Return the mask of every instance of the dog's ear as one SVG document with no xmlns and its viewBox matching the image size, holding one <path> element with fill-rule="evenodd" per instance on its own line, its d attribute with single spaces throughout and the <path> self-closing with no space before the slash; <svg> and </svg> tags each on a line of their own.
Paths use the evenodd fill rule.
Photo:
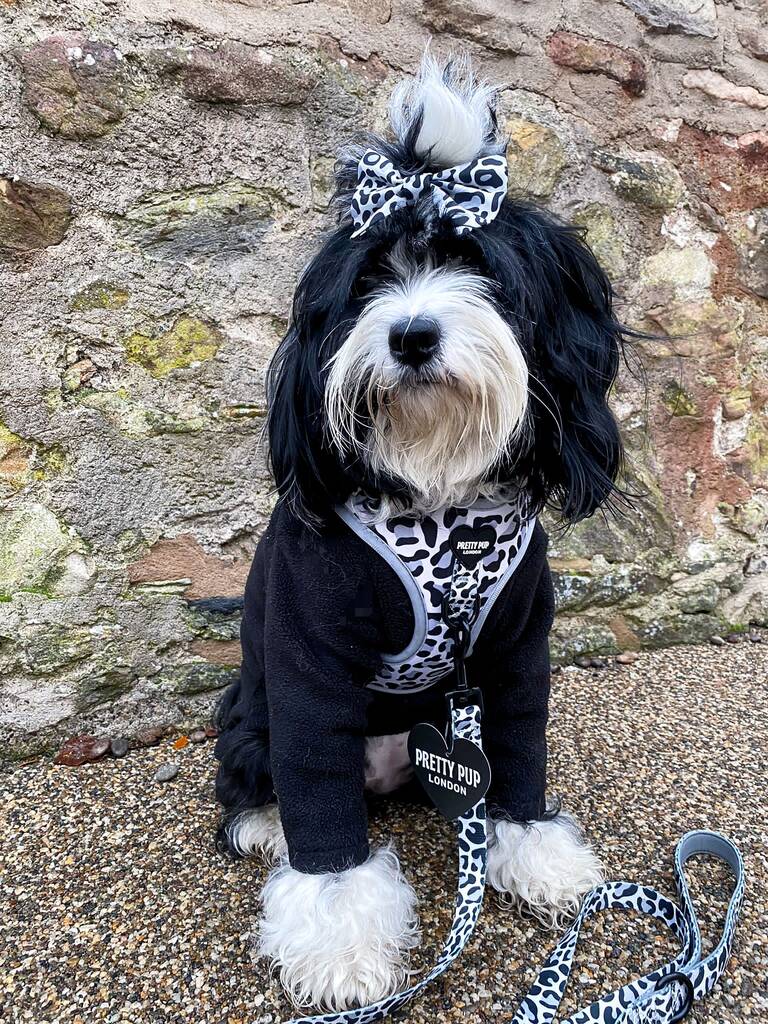
<svg viewBox="0 0 768 1024">
<path fill-rule="evenodd" d="M 528 357 L 530 376 L 530 442 L 515 468 L 527 476 L 534 503 L 551 505 L 567 523 L 576 523 L 622 495 L 615 483 L 624 459 L 619 428 L 607 402 L 620 365 L 625 330 L 613 314 L 611 285 L 579 231 L 546 212 L 521 203 L 509 205 L 498 228 L 487 232 L 496 239 L 490 250 L 491 271 L 503 287 L 510 317 Z"/>
<path fill-rule="evenodd" d="M 267 371 L 266 386 L 268 406 L 267 428 L 270 464 L 280 497 L 300 519 L 312 526 L 320 526 L 330 513 L 334 504 L 343 499 L 350 490 L 344 468 L 329 447 L 325 438 L 323 400 L 325 367 L 349 328 L 349 307 L 355 283 L 367 257 L 366 242 L 349 241 L 349 228 L 340 228 L 331 235 L 304 271 L 294 296 L 291 326 L 275 352 Z"/>
<path fill-rule="evenodd" d="M 548 316 L 539 305 L 532 349 L 534 402 L 536 447 L 542 446 L 541 457 L 552 457 L 553 463 L 547 468 L 549 498 L 568 523 L 588 517 L 618 493 L 615 482 L 623 464 L 623 449 L 618 425 L 607 401 L 620 364 L 623 339 L 622 329 L 613 312 L 611 284 L 578 230 L 554 221 L 546 224 L 547 244 L 543 247 L 547 281 L 543 296 Z"/>
</svg>

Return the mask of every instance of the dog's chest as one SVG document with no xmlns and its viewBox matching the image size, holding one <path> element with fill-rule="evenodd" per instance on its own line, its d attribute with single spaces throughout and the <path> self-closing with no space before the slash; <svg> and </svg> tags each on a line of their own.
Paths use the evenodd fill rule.
<svg viewBox="0 0 768 1024">
<path fill-rule="evenodd" d="M 443 602 L 447 593 L 454 606 L 470 608 L 476 615 L 471 629 L 470 654 L 492 607 L 523 558 L 534 527 L 534 520 L 526 517 L 524 496 L 505 503 L 481 501 L 472 506 L 446 508 L 421 518 L 401 516 L 375 522 L 375 507 L 367 497 L 354 496 L 336 510 L 349 527 L 390 565 L 403 583 L 412 605 L 415 627 L 410 643 L 398 654 L 382 654 L 382 668 L 369 686 L 378 691 L 407 693 L 425 689 L 445 678 L 453 669 L 452 642 L 443 613 Z M 477 537 L 489 536 L 491 530 L 494 542 L 473 569 L 465 571 L 456 565 L 451 537 Z"/>
</svg>

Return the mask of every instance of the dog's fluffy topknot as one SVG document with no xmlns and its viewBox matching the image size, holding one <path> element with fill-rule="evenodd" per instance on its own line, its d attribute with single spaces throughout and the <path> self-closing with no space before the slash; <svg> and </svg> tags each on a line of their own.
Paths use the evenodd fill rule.
<svg viewBox="0 0 768 1024">
<path fill-rule="evenodd" d="M 389 108 L 392 131 L 389 139 L 370 132 L 361 133 L 340 149 L 335 169 L 335 191 L 333 204 L 340 222 L 351 228 L 349 207 L 358 179 L 358 163 L 366 150 L 372 149 L 392 162 L 399 171 L 411 173 L 460 165 L 481 156 L 503 154 L 507 146 L 498 129 L 495 111 L 496 89 L 477 79 L 467 56 L 454 56 L 440 63 L 427 52 L 423 58 L 417 75 L 396 87 L 392 95 Z M 420 203 L 419 208 L 424 227 L 434 218 L 431 203 Z M 393 220 L 378 228 L 378 232 L 397 229 Z"/>
<path fill-rule="evenodd" d="M 495 88 L 475 78 L 468 56 L 453 57 L 442 65 L 426 52 L 416 78 L 402 83 L 395 89 L 390 102 L 390 121 L 396 138 L 400 144 L 407 146 L 410 141 L 416 155 L 429 167 L 442 168 L 465 163 L 479 156 L 503 152 L 505 146 L 499 136 L 495 116 Z"/>
</svg>

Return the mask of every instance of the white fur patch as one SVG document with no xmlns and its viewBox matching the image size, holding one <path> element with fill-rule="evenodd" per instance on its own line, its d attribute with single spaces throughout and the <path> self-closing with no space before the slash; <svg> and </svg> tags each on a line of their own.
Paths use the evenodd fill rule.
<svg viewBox="0 0 768 1024">
<path fill-rule="evenodd" d="M 245 811 L 235 817 L 227 826 L 227 833 L 234 850 L 242 857 L 260 854 L 266 862 L 275 862 L 287 853 L 287 846 L 283 831 L 277 804 L 271 804 L 257 809 Z"/>
<path fill-rule="evenodd" d="M 429 165 L 442 168 L 466 163 L 478 156 L 501 151 L 491 113 L 495 89 L 475 80 L 468 57 L 456 57 L 443 66 L 427 52 L 415 79 L 403 83 L 395 89 L 390 102 L 390 119 L 395 135 L 402 140 L 420 115 L 421 126 L 415 146 L 417 154 L 426 159 Z"/>
<path fill-rule="evenodd" d="M 504 896 L 506 905 L 517 905 L 535 917 L 548 928 L 557 928 L 575 916 L 585 893 L 603 881 L 602 867 L 594 852 L 586 842 L 574 818 L 564 811 L 551 820 L 522 824 L 501 820 L 487 822 L 489 840 L 487 882 Z"/>
<path fill-rule="evenodd" d="M 399 734 L 367 737 L 365 745 L 365 787 L 371 792 L 378 794 L 391 793 L 406 783 L 414 774 L 407 747 L 409 732 Z"/>
<path fill-rule="evenodd" d="M 325 395 L 328 433 L 341 453 L 356 452 L 371 468 L 403 482 L 414 497 L 413 509 L 423 512 L 478 499 L 490 467 L 506 453 L 524 425 L 528 402 L 528 367 L 511 328 L 490 301 L 487 281 L 469 270 L 447 267 L 407 268 L 396 254 L 392 262 L 401 278 L 374 294 L 346 340 L 331 360 Z M 389 350 L 389 330 L 396 321 L 426 315 L 438 324 L 441 337 L 438 354 L 415 378 L 412 370 L 399 364 Z M 367 433 L 361 427 L 357 410 L 363 402 L 374 425 Z"/>
<path fill-rule="evenodd" d="M 303 874 L 285 863 L 272 871 L 262 893 L 263 915 L 259 927 L 258 950 L 278 967 L 282 984 L 295 1005 L 339 1010 L 376 1001 L 396 991 L 406 978 L 407 952 L 418 944 L 419 936 L 415 911 L 416 895 L 401 873 L 397 857 L 390 847 L 375 852 L 363 865 L 339 873 Z"/>
</svg>

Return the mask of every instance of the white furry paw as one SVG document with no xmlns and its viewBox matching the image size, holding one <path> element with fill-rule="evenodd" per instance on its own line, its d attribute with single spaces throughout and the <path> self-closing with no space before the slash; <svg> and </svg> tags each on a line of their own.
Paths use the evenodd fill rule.
<svg viewBox="0 0 768 1024">
<path fill-rule="evenodd" d="M 259 808 L 245 811 L 233 818 L 225 827 L 227 843 L 233 852 L 243 857 L 261 855 L 266 862 L 271 863 L 278 861 L 288 852 L 277 804 L 270 804 Z"/>
<path fill-rule="evenodd" d="M 586 892 L 603 881 L 602 867 L 594 852 L 585 840 L 575 819 L 567 812 L 561 812 L 553 819 L 522 824 L 501 820 L 491 821 L 488 826 L 489 836 L 487 882 L 504 896 L 508 904 L 518 906 L 549 928 L 558 928 L 574 917 Z"/>
<path fill-rule="evenodd" d="M 284 863 L 272 871 L 262 893 L 263 913 L 259 928 L 258 950 L 279 968 L 281 982 L 295 1006 L 313 1006 L 335 1011 L 376 1001 L 398 990 L 407 975 L 407 952 L 419 943 L 419 935 L 415 911 L 416 895 L 401 873 L 396 853 L 387 848 L 376 851 L 364 864 L 339 873 L 303 874 Z"/>
</svg>

